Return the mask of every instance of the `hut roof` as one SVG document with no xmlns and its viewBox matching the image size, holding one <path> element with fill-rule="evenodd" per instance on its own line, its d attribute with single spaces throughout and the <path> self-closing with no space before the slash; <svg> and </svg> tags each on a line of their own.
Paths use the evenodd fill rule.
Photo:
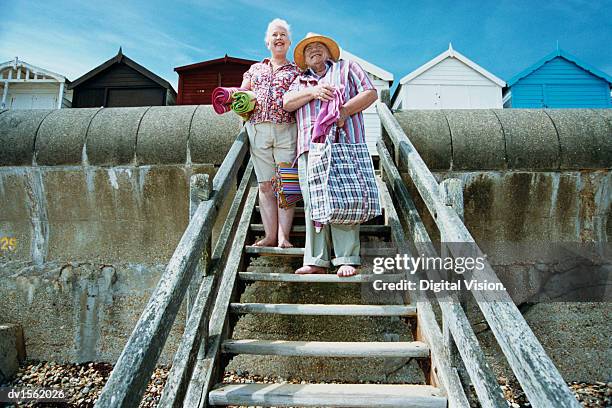
<svg viewBox="0 0 612 408">
<path fill-rule="evenodd" d="M 170 83 L 136 62 L 123 54 L 121 46 L 117 54 L 117 55 L 111 58 L 97 67 L 88 72 L 72 82 L 69 88 L 73 89 L 84 83 L 114 65 L 122 63 L 133 69 L 162 87 L 170 90 L 175 94 L 177 94 Z"/>
<path fill-rule="evenodd" d="M 205 67 L 218 64 L 233 63 L 249 66 L 259 61 L 252 60 L 233 57 L 229 56 L 226 53 L 225 56 L 220 58 L 204 61 L 197 63 L 182 66 L 174 68 L 174 72 L 182 72 Z"/>
<path fill-rule="evenodd" d="M 405 84 L 423 73 L 447 58 L 455 58 L 482 75 L 500 87 L 505 87 L 505 82 L 468 58 L 452 48 L 452 44 L 449 43 L 449 48 L 445 51 L 436 57 L 405 76 L 400 81 L 401 85 Z"/>
<path fill-rule="evenodd" d="M 523 78 L 529 75 L 553 59 L 559 57 L 566 59 L 568 61 L 573 63 L 582 69 L 600 78 L 605 80 L 612 85 L 612 77 L 605 73 L 580 60 L 576 57 L 559 48 L 558 48 L 538 61 L 534 64 L 512 77 L 508 82 L 507 86 L 509 87 L 515 84 Z"/>
<path fill-rule="evenodd" d="M 21 68 L 27 69 L 30 73 L 42 75 L 52 78 L 60 82 L 64 82 L 69 84 L 70 82 L 66 77 L 60 74 L 38 67 L 28 63 L 15 57 L 15 59 L 1 63 L 0 64 L 0 71 L 10 68 L 14 70 Z"/>
</svg>

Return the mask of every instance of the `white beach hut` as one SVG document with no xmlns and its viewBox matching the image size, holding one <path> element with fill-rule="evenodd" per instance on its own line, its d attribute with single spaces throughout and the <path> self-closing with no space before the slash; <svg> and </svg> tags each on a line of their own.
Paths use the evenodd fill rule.
<svg viewBox="0 0 612 408">
<path fill-rule="evenodd" d="M 379 100 L 381 97 L 381 92 L 389 89 L 393 82 L 393 74 L 343 49 L 340 50 L 340 58 L 346 60 L 350 60 L 358 63 L 366 72 L 377 90 Z M 374 104 L 364 111 L 364 122 L 366 133 L 366 139 L 369 149 L 371 155 L 377 156 L 376 142 L 380 136 L 381 132 L 381 125 Z"/>
<path fill-rule="evenodd" d="M 17 57 L 13 60 L 0 64 L 0 90 L 2 97 L 0 104 L 0 108 L 17 109 L 57 109 L 71 107 L 72 91 L 67 91 L 66 86 L 69 82 L 64 76 L 32 65 L 20 60 Z"/>
<path fill-rule="evenodd" d="M 452 48 L 450 43 L 449 48 L 444 52 L 401 79 L 391 101 L 393 109 L 473 109 L 502 108 L 502 92 L 505 82 Z"/>
</svg>

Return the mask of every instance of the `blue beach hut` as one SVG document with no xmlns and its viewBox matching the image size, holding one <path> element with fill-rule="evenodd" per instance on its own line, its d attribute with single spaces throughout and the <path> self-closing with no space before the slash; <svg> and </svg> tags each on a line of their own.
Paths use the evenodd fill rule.
<svg viewBox="0 0 612 408">
<path fill-rule="evenodd" d="M 612 108 L 611 95 L 612 77 L 605 73 L 581 61 L 577 58 L 559 48 L 533 65 L 511 78 L 508 82 L 503 98 L 504 108 Z"/>
</svg>

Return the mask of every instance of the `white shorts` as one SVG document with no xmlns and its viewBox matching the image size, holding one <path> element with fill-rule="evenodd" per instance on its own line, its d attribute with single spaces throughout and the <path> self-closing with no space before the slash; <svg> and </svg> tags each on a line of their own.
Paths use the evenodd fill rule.
<svg viewBox="0 0 612 408">
<path fill-rule="evenodd" d="M 279 124 L 268 122 L 259 123 L 254 125 L 248 121 L 245 126 L 249 137 L 251 158 L 258 182 L 264 182 L 269 181 L 274 176 L 276 164 L 282 162 L 287 162 L 291 163 L 295 160 L 297 145 L 297 127 L 295 123 L 283 123 Z"/>
</svg>

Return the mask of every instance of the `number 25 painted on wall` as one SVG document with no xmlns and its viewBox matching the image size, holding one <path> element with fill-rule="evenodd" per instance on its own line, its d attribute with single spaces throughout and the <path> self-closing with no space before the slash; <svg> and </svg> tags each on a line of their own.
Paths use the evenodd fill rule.
<svg viewBox="0 0 612 408">
<path fill-rule="evenodd" d="M 0 251 L 15 251 L 17 247 L 17 242 L 15 237 L 9 237 L 3 236 L 5 237 L 0 237 Z"/>
</svg>

